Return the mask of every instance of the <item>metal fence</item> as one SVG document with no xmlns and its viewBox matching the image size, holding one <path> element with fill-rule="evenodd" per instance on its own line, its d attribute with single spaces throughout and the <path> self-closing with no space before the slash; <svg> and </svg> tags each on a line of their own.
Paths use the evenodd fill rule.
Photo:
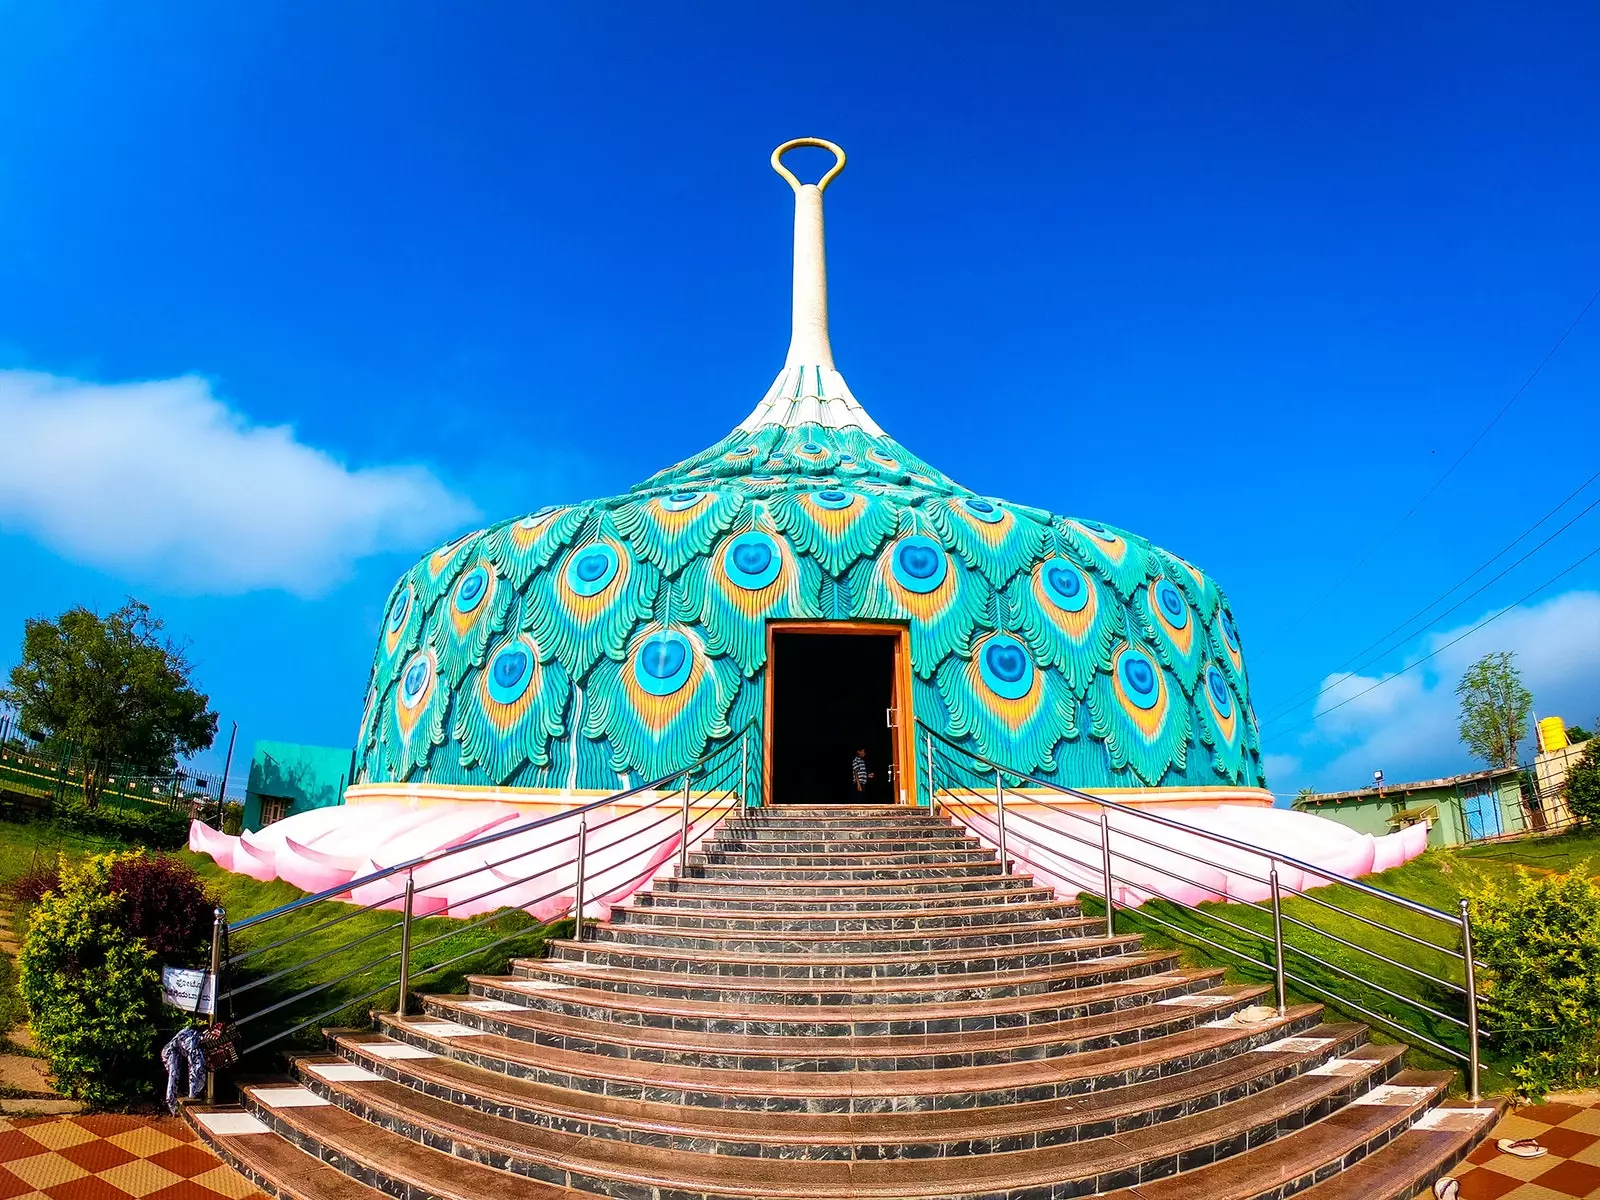
<svg viewBox="0 0 1600 1200">
<path fill-rule="evenodd" d="M 33 738 L 16 728 L 11 718 L 0 716 L 0 787 L 61 802 L 82 798 L 87 762 L 79 747 L 71 743 L 50 744 Z M 107 769 L 100 794 L 100 803 L 123 807 L 155 806 L 180 810 L 196 807 L 215 812 L 219 803 L 237 803 L 238 797 L 226 797 L 223 776 L 186 767 L 163 773 L 148 773 L 119 763 Z"/>
<path fill-rule="evenodd" d="M 1467 901 L 1454 913 L 1433 908 L 1275 851 L 1186 825 L 1146 810 L 1031 777 L 974 754 L 919 722 L 918 771 L 925 776 L 932 803 L 998 849 L 1002 861 L 1071 881 L 1095 880 L 1081 891 L 1103 903 L 1108 936 L 1117 926 L 1118 888 L 1152 898 L 1137 909 L 1137 918 L 1181 941 L 1198 944 L 1271 972 L 1278 1011 L 1285 1012 L 1289 985 L 1374 1021 L 1466 1068 L 1471 1096 L 1480 1095 L 1480 998 Z M 1256 901 L 1225 896 L 1203 880 L 1218 856 L 1197 854 L 1183 845 L 1191 837 L 1222 850 L 1228 872 L 1259 884 L 1268 900 Z M 1215 902 L 1185 903 L 1170 894 L 1179 891 L 1164 878 L 1215 896 Z M 1339 885 L 1339 903 L 1313 892 L 1310 878 Z M 1066 819 L 1047 823 L 1028 810 L 1037 804 Z M 1290 869 L 1306 886 L 1290 886 L 1282 877 Z"/>
<path fill-rule="evenodd" d="M 662 850 L 676 839 L 677 871 L 684 872 L 689 846 L 750 801 L 753 724 L 700 759 L 661 778 L 541 819 L 520 823 L 447 849 L 399 863 L 229 925 L 223 909 L 215 911 L 211 967 L 218 984 L 218 1012 L 228 1012 L 251 1054 L 393 990 L 396 1012 L 404 1014 L 414 982 L 537 931 L 529 924 L 456 953 L 448 943 L 505 917 L 505 908 L 454 922 L 420 940 L 414 939 L 419 871 L 427 870 L 420 890 L 434 898 L 430 916 L 443 916 L 507 893 L 507 908 L 526 910 L 569 896 L 558 911 L 574 921 L 574 939 L 585 938 L 584 905 L 616 900 L 642 885 L 672 856 Z M 539 839 L 539 852 L 569 845 L 570 855 L 509 880 L 497 870 L 530 859 L 530 847 L 507 842 L 547 828 L 550 837 Z M 309 906 L 349 897 L 384 881 L 392 884 L 381 898 L 317 920 Z M 327 934 L 357 917 L 392 909 L 399 902 L 396 918 L 327 945 Z M 491 886 L 471 896 L 436 903 L 447 886 L 488 874 Z M 600 810 L 647 796 L 635 809 L 607 815 Z M 626 818 L 660 812 L 638 827 L 618 827 Z M 529 898 L 525 891 L 539 879 L 552 885 L 540 895 Z M 440 863 L 462 868 L 444 878 L 435 878 Z M 317 996 L 337 1001 L 307 1015 Z M 595 867 L 596 855 L 613 850 L 604 866 Z M 358 983 L 357 994 L 345 995 L 339 989 Z M 329 965 L 326 977 L 315 969 Z"/>
</svg>

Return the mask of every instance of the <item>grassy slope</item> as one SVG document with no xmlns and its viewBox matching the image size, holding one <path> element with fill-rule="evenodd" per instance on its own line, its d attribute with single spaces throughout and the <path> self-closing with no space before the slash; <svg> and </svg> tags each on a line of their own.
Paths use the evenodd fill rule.
<svg viewBox="0 0 1600 1200">
<path fill-rule="evenodd" d="M 399 915 L 391 912 L 355 912 L 352 905 L 332 901 L 311 905 L 240 935 L 230 949 L 235 956 L 258 950 L 238 966 L 234 976 L 244 983 L 276 975 L 237 997 L 236 1012 L 242 1017 L 276 1004 L 282 1007 L 242 1023 L 245 1045 L 306 1020 L 312 1022 L 283 1045 L 312 1046 L 320 1043 L 320 1027 L 361 1021 L 370 1009 L 394 1006 L 399 940 Z M 565 922 L 546 927 L 521 912 L 511 911 L 469 930 L 464 922 L 446 918 L 423 918 L 413 922 L 412 990 L 462 991 L 466 973 L 501 971 L 510 957 L 540 955 L 545 937 L 565 932 Z M 41 823 L 0 822 L 0 889 L 10 885 L 33 864 L 51 862 L 64 853 L 71 860 L 126 846 L 121 843 Z M 207 857 L 184 852 L 177 856 L 192 865 L 231 922 L 292 902 L 305 894 L 285 883 L 265 883 L 221 870 Z M 0 977 L 0 1027 L 22 1018 L 13 978 Z M 372 966 L 304 997 L 295 998 L 304 990 L 367 965 Z M 19 908 L 14 917 L 19 938 L 26 930 L 27 914 Z M 268 945 L 296 935 L 295 940 L 277 949 Z M 339 917 L 347 918 L 324 930 L 317 927 Z M 434 968 L 464 954 L 460 961 Z"/>
<path fill-rule="evenodd" d="M 1335 1018 L 1365 1021 L 1380 1040 L 1416 1033 L 1465 1054 L 1468 1040 L 1462 1028 L 1383 994 L 1383 988 L 1446 1013 L 1464 1017 L 1464 998 L 1438 981 L 1462 981 L 1460 961 L 1374 928 L 1353 917 L 1367 917 L 1437 945 L 1458 950 L 1459 938 L 1454 928 L 1341 885 L 1315 889 L 1310 895 L 1354 915 L 1335 913 L 1309 899 L 1285 897 L 1284 908 L 1288 971 L 1304 983 L 1289 982 L 1292 998 L 1325 1002 Z M 1539 841 L 1522 841 L 1430 852 L 1398 868 L 1368 877 L 1364 882 L 1446 912 L 1455 912 L 1464 890 L 1485 879 L 1508 876 L 1520 865 L 1535 871 L 1568 871 L 1588 861 L 1591 872 L 1600 873 L 1600 834 L 1574 833 Z M 1142 909 L 1118 913 L 1118 931 L 1143 932 L 1151 944 L 1183 948 L 1186 961 L 1226 966 L 1236 981 L 1272 982 L 1271 920 L 1268 908 L 1235 903 L 1203 905 L 1198 912 L 1158 901 Z M 1346 941 L 1374 949 L 1412 970 L 1380 961 L 1292 923 L 1295 918 Z M 1490 1043 L 1482 1047 L 1486 1088 L 1504 1087 L 1505 1073 Z M 1422 1049 L 1414 1056 L 1419 1063 L 1458 1066 L 1458 1061 Z M 1390 1026 L 1328 998 L 1329 992 L 1391 1020 Z M 1234 951 L 1228 954 L 1199 942 L 1200 934 Z M 1225 928 L 1217 917 L 1258 933 L 1254 936 Z"/>
<path fill-rule="evenodd" d="M 231 948 L 235 956 L 300 933 L 290 945 L 262 950 L 239 965 L 244 981 L 284 973 L 239 995 L 236 1009 L 241 1016 L 284 1001 L 281 1009 L 244 1024 L 246 1045 L 268 1033 L 310 1020 L 287 1044 L 315 1045 L 320 1026 L 360 1021 L 368 1010 L 393 1005 L 398 935 L 398 915 L 386 911 L 354 914 L 347 904 L 326 901 L 242 934 Z M 1462 1011 L 1461 997 L 1429 979 L 1460 979 L 1460 963 L 1297 897 L 1285 901 L 1285 914 L 1360 945 L 1372 946 L 1430 978 L 1388 965 L 1286 922 L 1290 972 L 1316 987 L 1290 986 L 1297 998 L 1327 1002 L 1335 1017 L 1369 1021 L 1379 1038 L 1411 1031 L 1464 1051 L 1466 1038 L 1459 1028 L 1385 996 L 1373 984 L 1454 1014 Z M 1520 864 L 1536 871 L 1566 871 L 1586 861 L 1600 874 L 1600 835 L 1586 833 L 1433 852 L 1367 882 L 1444 911 L 1453 911 L 1465 887 L 1481 878 L 1509 875 Z M 1118 912 L 1118 931 L 1143 932 L 1153 945 L 1181 947 L 1189 961 L 1227 966 L 1233 979 L 1271 982 L 1271 942 L 1221 927 L 1212 916 L 1270 936 L 1270 916 L 1264 909 L 1242 904 L 1206 905 L 1198 913 L 1159 902 L 1141 910 Z M 449 918 L 424 918 L 414 922 L 413 989 L 459 991 L 466 972 L 501 970 L 509 956 L 538 956 L 546 936 L 564 935 L 566 922 L 547 928 L 513 911 L 469 931 Z M 37 862 L 101 852 L 119 844 L 50 825 L 0 822 L 0 888 Z M 285 883 L 264 883 L 222 871 L 206 857 L 184 853 L 233 922 L 289 902 L 303 894 Z M 1455 946 L 1450 927 L 1337 886 L 1315 890 L 1313 896 L 1360 916 L 1374 917 L 1441 946 Z M 1325 999 L 1324 988 L 1398 1022 L 1398 1031 Z M 16 1009 L 13 981 L 0 978 L 0 1026 Z M 293 998 L 305 988 L 370 963 L 371 967 L 305 998 Z M 1504 1082 L 1491 1046 L 1485 1046 L 1485 1083 L 1493 1087 Z M 1198 933 L 1237 952 L 1225 954 L 1194 939 Z M 436 970 L 430 968 L 463 953 L 469 957 Z M 1337 973 L 1340 967 L 1365 982 L 1355 983 Z M 348 918 L 325 930 L 317 927 L 340 916 Z M 18 912 L 18 932 L 25 930 L 25 914 Z"/>
</svg>

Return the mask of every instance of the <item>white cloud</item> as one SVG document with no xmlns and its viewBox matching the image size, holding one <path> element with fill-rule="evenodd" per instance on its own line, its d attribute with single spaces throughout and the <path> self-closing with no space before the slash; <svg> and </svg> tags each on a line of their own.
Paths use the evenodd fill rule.
<svg viewBox="0 0 1600 1200">
<path fill-rule="evenodd" d="M 1600 592 L 1573 591 L 1533 605 L 1519 606 L 1481 629 L 1466 633 L 1490 614 L 1486 612 L 1454 628 L 1432 631 L 1402 666 L 1437 650 L 1436 656 L 1369 692 L 1382 675 L 1330 675 L 1325 679 L 1316 705 L 1319 710 L 1347 701 L 1318 719 L 1312 730 L 1299 741 L 1303 757 L 1327 757 L 1311 773 L 1322 790 L 1341 790 L 1369 784 L 1374 769 L 1383 769 L 1387 779 L 1397 782 L 1482 768 L 1458 740 L 1455 684 L 1468 666 L 1486 652 L 1512 650 L 1539 715 L 1561 715 L 1571 722 L 1588 724 L 1600 710 Z"/>
<path fill-rule="evenodd" d="M 214 396 L 206 380 L 194 377 L 124 384 L 95 384 L 34 372 L 0 371 L 0 528 L 30 535 L 63 557 L 128 577 L 154 580 L 181 590 L 234 593 L 276 587 L 301 595 L 318 595 L 345 577 L 356 560 L 379 551 L 421 551 L 476 516 L 475 507 L 419 465 L 349 468 L 324 451 L 298 441 L 292 428 L 255 426 Z"/>
</svg>

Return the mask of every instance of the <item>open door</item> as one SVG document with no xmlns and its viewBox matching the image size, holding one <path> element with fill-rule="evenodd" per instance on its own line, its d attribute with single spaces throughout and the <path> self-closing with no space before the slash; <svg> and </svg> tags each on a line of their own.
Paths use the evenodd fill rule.
<svg viewBox="0 0 1600 1200">
<path fill-rule="evenodd" d="M 770 624 L 766 716 L 765 793 L 771 803 L 814 804 L 904 803 L 912 798 L 903 792 L 902 765 L 909 760 L 903 744 L 909 721 L 909 688 L 903 684 L 909 667 L 904 628 L 834 622 L 790 622 Z M 863 761 L 865 778 L 858 778 L 857 758 Z"/>
</svg>

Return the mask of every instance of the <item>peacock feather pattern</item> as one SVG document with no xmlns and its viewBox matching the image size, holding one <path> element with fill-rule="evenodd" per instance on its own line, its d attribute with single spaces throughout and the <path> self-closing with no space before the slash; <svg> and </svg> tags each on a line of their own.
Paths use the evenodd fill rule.
<svg viewBox="0 0 1600 1200">
<path fill-rule="evenodd" d="M 1123 633 L 1123 610 L 1114 593 L 1083 566 L 1059 555 L 1036 562 L 1027 574 L 1018 576 L 1008 589 L 1007 600 L 1018 633 L 1041 665 L 1056 670 L 1076 698 L 1083 699 L 1097 674 L 1108 660 L 1111 646 Z"/>
<path fill-rule="evenodd" d="M 1038 777 L 1082 788 L 1261 786 L 1260 744 L 1235 617 L 1217 585 L 1189 562 L 1121 529 L 981 495 L 955 482 L 882 431 L 835 369 L 827 329 L 820 222 L 797 224 L 795 337 L 783 368 L 748 418 L 719 442 L 668 467 L 622 495 L 540 510 L 458 538 L 425 555 L 396 585 L 385 607 L 361 722 L 357 778 L 600 793 L 682 771 L 699 755 L 763 720 L 769 698 L 768 634 L 773 621 L 868 621 L 909 628 L 912 716 L 989 758 Z M 976 436 L 1000 409 L 973 407 L 967 421 Z"/>
<path fill-rule="evenodd" d="M 661 577 L 654 568 L 635 559 L 607 519 L 602 519 L 597 535 L 578 544 L 533 580 L 522 618 L 523 627 L 534 635 L 536 642 L 560 660 L 570 679 L 584 679 L 598 658 L 608 656 L 621 659 L 629 632 L 652 612 Z"/>
<path fill-rule="evenodd" d="M 1206 647 L 1193 606 L 1180 588 L 1168 576 L 1162 575 L 1147 582 L 1133 597 L 1133 605 L 1143 639 L 1156 649 L 1162 660 L 1173 672 L 1186 695 L 1193 695 Z"/>
<path fill-rule="evenodd" d="M 381 628 L 360 744 L 363 779 L 440 779 L 503 786 L 603 789 L 669 772 L 761 716 L 767 679 L 767 623 L 789 619 L 862 620 L 910 624 L 916 716 L 991 758 L 1074 786 L 1257 785 L 1259 749 L 1235 620 L 1216 585 L 1188 563 L 1124 531 L 977 495 L 937 473 L 884 435 L 811 425 L 739 431 L 620 498 L 549 508 L 450 543 L 426 557 L 395 587 Z M 684 669 L 682 687 L 661 692 Z"/>
<path fill-rule="evenodd" d="M 634 770 L 647 779 L 662 776 L 702 755 L 713 740 L 731 733 L 726 718 L 741 684 L 738 668 L 726 658 L 713 659 L 695 632 L 651 624 L 638 631 L 621 662 L 604 660 L 597 669 L 590 686 L 590 705 L 582 732 L 591 738 L 605 738 L 613 748 L 611 766 L 619 772 Z"/>
<path fill-rule="evenodd" d="M 1088 698 L 1092 734 L 1103 740 L 1113 767 L 1128 768 L 1145 786 L 1159 786 L 1170 770 L 1185 768 L 1191 735 L 1189 710 L 1149 650 L 1135 643 L 1123 642 L 1113 650 L 1110 672 L 1098 676 Z"/>
<path fill-rule="evenodd" d="M 524 766 L 545 767 L 551 763 L 551 746 L 559 744 L 565 731 L 563 718 L 570 688 L 565 672 L 553 656 L 542 655 L 532 635 L 515 632 L 496 645 L 465 690 L 474 703 L 458 706 L 452 731 L 461 748 L 460 762 L 463 767 L 479 767 L 496 786 L 514 778 Z"/>
<path fill-rule="evenodd" d="M 971 736 L 980 754 L 998 762 L 1025 762 L 1045 772 L 1055 771 L 1054 749 L 1062 740 L 1078 737 L 1074 704 L 1060 675 L 1037 666 L 1024 643 L 1007 633 L 988 633 L 976 643 L 970 659 L 952 655 L 937 671 L 938 691 L 950 713 L 949 737 L 960 739 Z"/>
</svg>

